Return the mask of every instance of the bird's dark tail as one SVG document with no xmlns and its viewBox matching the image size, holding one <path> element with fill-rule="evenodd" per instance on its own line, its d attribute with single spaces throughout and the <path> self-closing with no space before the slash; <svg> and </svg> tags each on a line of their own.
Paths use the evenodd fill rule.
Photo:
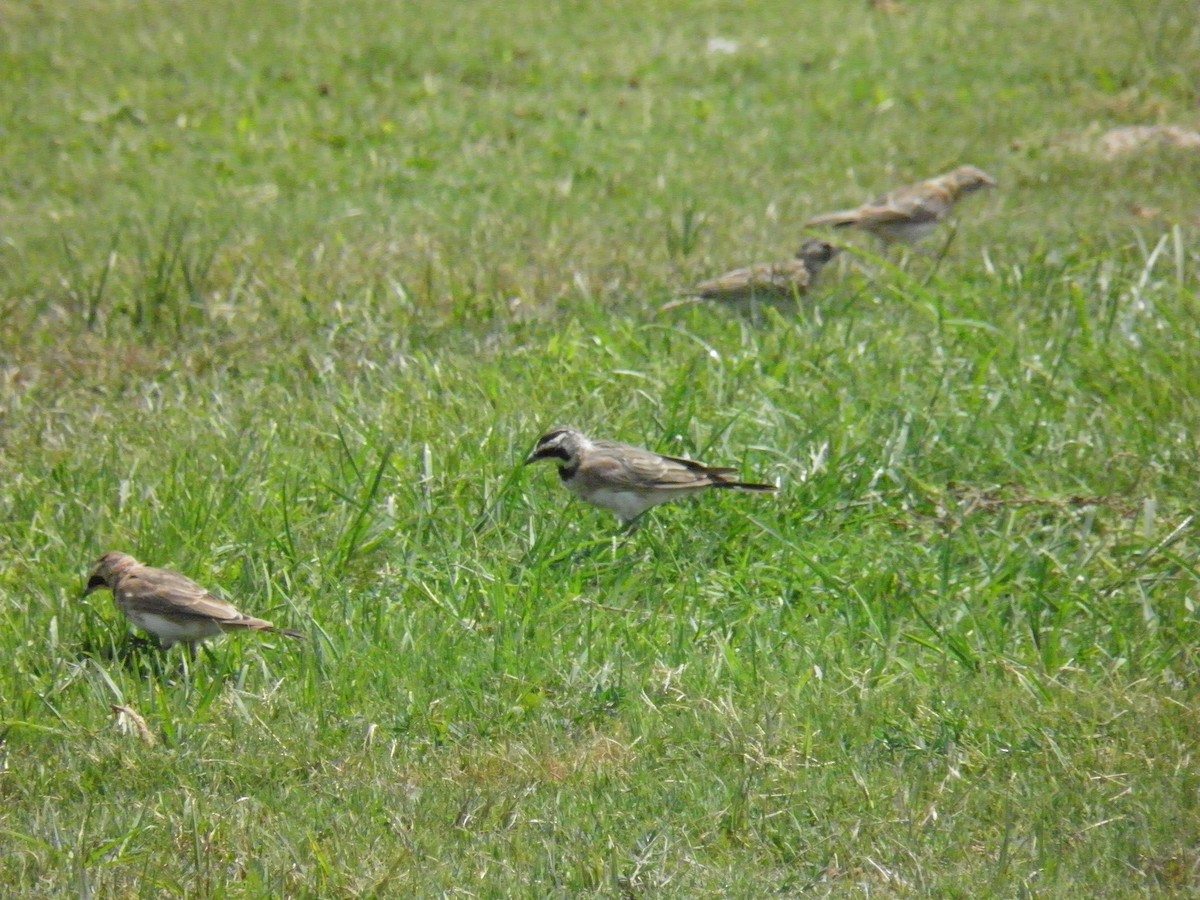
<svg viewBox="0 0 1200 900">
<path fill-rule="evenodd" d="M 772 484 L 754 483 L 734 481 L 715 481 L 713 487 L 739 490 L 752 492 L 773 493 L 778 491 L 778 487 Z"/>
</svg>

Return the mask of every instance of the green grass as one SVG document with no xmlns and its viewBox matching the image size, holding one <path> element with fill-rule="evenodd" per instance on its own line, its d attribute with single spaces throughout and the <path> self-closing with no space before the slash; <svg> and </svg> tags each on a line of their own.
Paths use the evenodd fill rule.
<svg viewBox="0 0 1200 900">
<path fill-rule="evenodd" d="M 1189 2 L 910 3 L 897 15 L 860 3 L 406 4 L 9 3 L 0 26 L 6 113 L 0 155 L 0 673 L 0 895 L 137 896 L 1191 896 L 1200 890 L 1199 631 L 1200 313 L 1195 195 L 1200 155 L 1161 149 L 1109 161 L 1087 150 L 1104 128 L 1143 123 L 1197 124 L 1200 30 Z M 707 305 L 657 313 L 685 285 L 735 266 L 792 252 L 805 219 L 966 161 L 995 174 L 1001 189 L 965 202 L 945 258 L 837 263 L 810 304 L 753 318 Z M 519 465 L 542 428 L 559 422 L 779 481 L 779 498 L 718 495 L 658 509 L 629 541 L 611 517 L 571 500 L 549 468 Z M 311 635 L 304 644 L 245 634 L 214 643 L 194 663 L 136 644 L 105 593 L 80 598 L 90 561 L 113 548 L 186 573 L 252 612 Z M 143 715 L 153 743 L 118 725 L 114 704 Z M 732 55 L 706 51 L 712 36 L 738 42 Z"/>
</svg>

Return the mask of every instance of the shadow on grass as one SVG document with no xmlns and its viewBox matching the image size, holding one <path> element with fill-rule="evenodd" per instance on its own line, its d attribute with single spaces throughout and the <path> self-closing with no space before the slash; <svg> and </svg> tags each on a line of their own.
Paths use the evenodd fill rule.
<svg viewBox="0 0 1200 900">
<path fill-rule="evenodd" d="M 79 644 L 75 657 L 80 663 L 90 661 L 105 667 L 116 665 L 142 679 L 162 680 L 169 683 L 177 679 L 190 680 L 199 657 L 203 655 L 208 677 L 221 681 L 229 680 L 237 674 L 223 664 L 209 646 L 203 644 L 197 649 L 184 645 L 177 651 L 164 649 L 157 641 L 142 636 L 129 634 L 118 643 L 88 639 Z"/>
</svg>

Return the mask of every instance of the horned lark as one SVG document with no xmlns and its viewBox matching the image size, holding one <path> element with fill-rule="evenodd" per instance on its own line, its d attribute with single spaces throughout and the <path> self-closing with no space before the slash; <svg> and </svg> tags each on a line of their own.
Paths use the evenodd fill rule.
<svg viewBox="0 0 1200 900">
<path fill-rule="evenodd" d="M 993 178 L 974 166 L 961 166 L 948 173 L 920 183 L 903 187 L 881 196 L 859 208 L 818 216 L 808 221 L 806 227 L 830 226 L 837 227 L 856 227 L 874 234 L 887 245 L 896 242 L 911 244 L 929 236 L 940 222 L 946 218 L 960 199 L 978 190 L 997 185 Z"/>
<path fill-rule="evenodd" d="M 814 286 L 817 278 L 824 266 L 841 251 L 826 241 L 810 239 L 805 241 L 793 259 L 778 263 L 760 264 L 734 270 L 699 284 L 690 292 L 687 298 L 669 303 L 661 307 L 663 311 L 701 299 L 717 300 L 726 302 L 771 301 L 796 298 L 803 295 Z"/>
<path fill-rule="evenodd" d="M 145 566 L 129 555 L 118 552 L 108 552 L 97 561 L 90 575 L 84 595 L 103 588 L 111 590 L 118 606 L 127 618 L 140 628 L 155 635 L 165 650 L 180 641 L 194 650 L 195 643 L 231 630 L 267 631 L 295 638 L 303 637 L 299 633 L 274 627 L 270 622 L 242 614 L 231 604 L 213 595 L 191 580 L 173 571 Z"/>
<path fill-rule="evenodd" d="M 586 502 L 616 514 L 626 526 L 631 525 L 648 509 L 659 504 L 711 488 L 721 488 L 759 492 L 775 492 L 776 485 L 741 482 L 734 479 L 737 469 L 724 467 L 710 467 L 695 461 L 662 455 L 652 451 L 616 442 L 590 439 L 578 431 L 568 427 L 554 427 L 541 436 L 525 464 L 551 459 L 559 461 L 559 478 L 566 487 Z"/>
</svg>

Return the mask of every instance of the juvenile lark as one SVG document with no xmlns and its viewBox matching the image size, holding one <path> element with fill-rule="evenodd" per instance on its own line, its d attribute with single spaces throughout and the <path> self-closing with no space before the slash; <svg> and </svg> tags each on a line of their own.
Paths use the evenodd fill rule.
<svg viewBox="0 0 1200 900">
<path fill-rule="evenodd" d="M 978 190 L 997 185 L 993 178 L 974 166 L 961 166 L 948 173 L 920 183 L 899 188 L 860 207 L 815 217 L 806 223 L 807 227 L 831 226 L 836 227 L 856 227 L 874 234 L 886 245 L 896 242 L 913 244 L 930 235 L 941 221 L 947 217 L 960 199 Z"/>
<path fill-rule="evenodd" d="M 662 307 L 663 311 L 693 302 L 698 298 L 735 303 L 758 300 L 773 301 L 797 298 L 813 287 L 822 268 L 840 252 L 838 248 L 824 241 L 810 239 L 805 241 L 793 259 L 778 263 L 760 264 L 734 270 L 697 285 L 686 299 L 671 302 Z"/>
<path fill-rule="evenodd" d="M 111 590 L 117 605 L 127 618 L 140 628 L 156 636 L 165 650 L 180 641 L 194 651 L 194 644 L 230 630 L 268 631 L 294 638 L 303 637 L 299 633 L 274 627 L 270 622 L 242 614 L 231 604 L 213 595 L 191 580 L 173 571 L 145 566 L 129 555 L 118 552 L 108 552 L 97 561 L 90 575 L 84 595 L 105 588 Z"/>
<path fill-rule="evenodd" d="M 577 430 L 566 427 L 554 427 L 541 437 L 525 464 L 551 459 L 559 462 L 559 476 L 565 486 L 586 502 L 615 513 L 627 527 L 651 507 L 711 488 L 719 488 L 759 492 L 775 492 L 775 485 L 741 482 L 734 479 L 738 469 L 725 467 L 710 467 L 695 461 L 666 456 L 644 449 L 612 441 L 591 440 Z"/>
</svg>

